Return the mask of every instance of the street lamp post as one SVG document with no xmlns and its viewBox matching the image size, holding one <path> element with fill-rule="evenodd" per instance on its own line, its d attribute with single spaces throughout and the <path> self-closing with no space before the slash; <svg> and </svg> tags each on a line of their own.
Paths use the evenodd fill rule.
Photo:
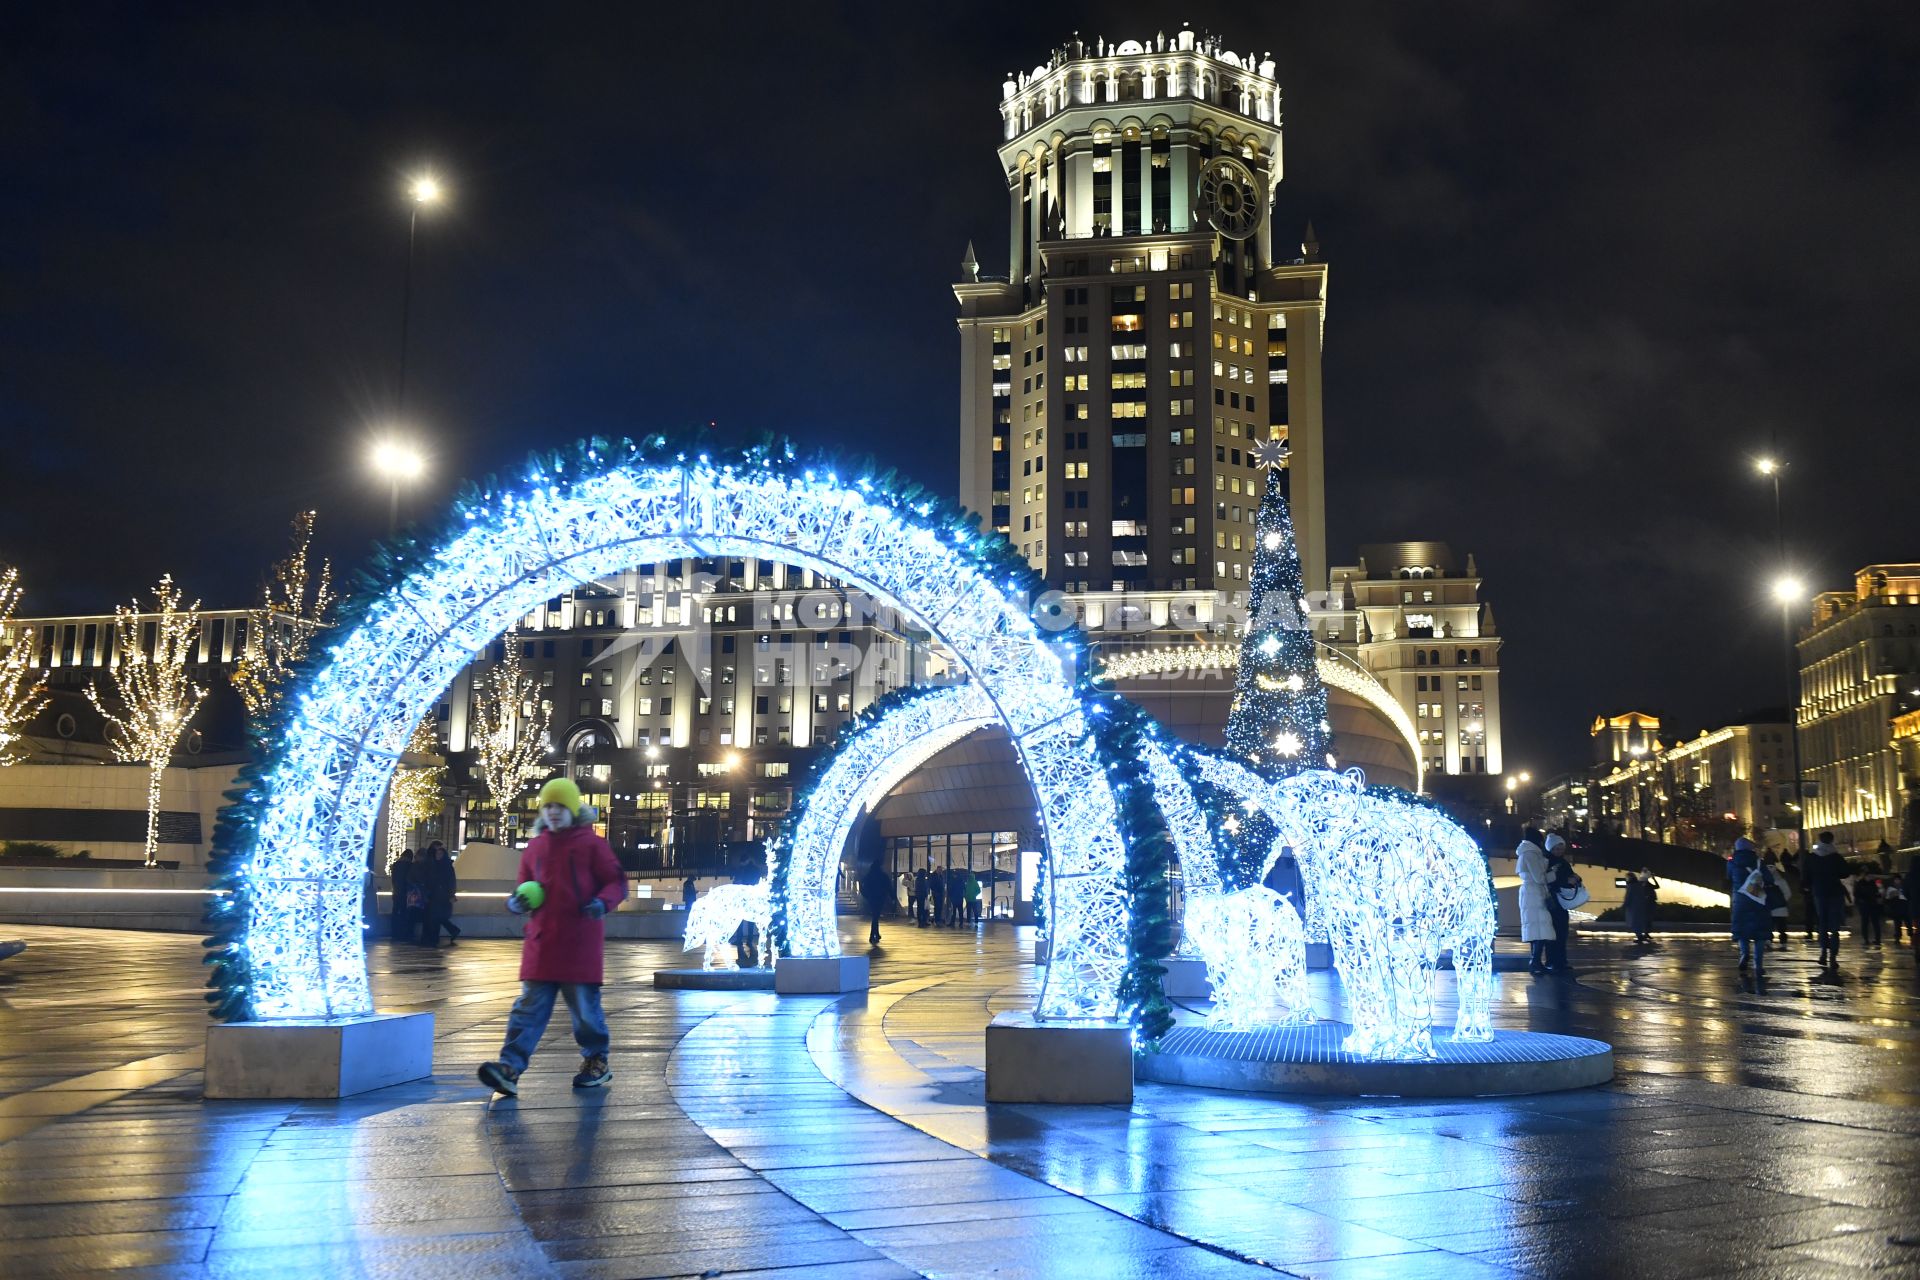
<svg viewBox="0 0 1920 1280">
<path fill-rule="evenodd" d="M 424 173 L 412 179 L 407 188 L 410 206 L 407 258 L 403 290 L 403 309 L 397 399 L 397 411 L 404 420 L 406 404 L 411 307 L 418 220 L 422 209 L 437 207 L 444 199 L 444 188 L 431 173 Z"/>
<path fill-rule="evenodd" d="M 1804 853 L 1806 846 L 1806 822 L 1798 738 L 1799 668 L 1793 637 L 1792 609 L 1806 599 L 1805 583 L 1789 575 L 1782 575 L 1773 582 L 1772 594 L 1781 607 L 1782 635 L 1787 668 L 1787 707 L 1793 812 L 1796 835 L 1796 854 Z"/>
<path fill-rule="evenodd" d="M 1755 468 L 1758 473 L 1771 481 L 1774 499 L 1774 526 L 1776 546 L 1776 562 L 1784 569 L 1785 562 L 1784 545 L 1784 528 L 1781 477 L 1787 465 L 1774 456 L 1768 455 L 1756 459 Z"/>
</svg>

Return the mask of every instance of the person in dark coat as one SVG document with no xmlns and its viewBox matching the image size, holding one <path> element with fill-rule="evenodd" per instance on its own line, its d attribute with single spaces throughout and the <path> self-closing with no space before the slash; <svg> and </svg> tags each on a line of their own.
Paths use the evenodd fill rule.
<svg viewBox="0 0 1920 1280">
<path fill-rule="evenodd" d="M 1555 937 L 1548 949 L 1548 971 L 1565 974 L 1571 972 L 1568 950 L 1571 930 L 1570 912 L 1560 897 L 1562 892 L 1579 889 L 1583 885 L 1565 855 L 1567 847 L 1565 839 L 1556 832 L 1546 835 L 1545 852 L 1548 862 L 1548 909 L 1554 925 Z"/>
<path fill-rule="evenodd" d="M 441 932 L 445 931 L 451 940 L 459 938 L 461 931 L 452 921 L 457 893 L 457 879 L 454 862 L 444 845 L 437 840 L 428 845 L 422 870 L 415 874 L 423 876 L 424 924 L 420 941 L 423 946 L 437 947 Z"/>
<path fill-rule="evenodd" d="M 877 946 L 881 940 L 880 920 L 893 896 L 893 882 L 884 865 L 882 858 L 876 855 L 867 865 L 860 878 L 860 889 L 870 922 L 869 943 Z"/>
<path fill-rule="evenodd" d="M 1860 938 L 1863 949 L 1870 945 L 1876 949 L 1882 946 L 1883 901 L 1879 878 L 1871 872 L 1862 872 L 1855 880 L 1853 890 L 1855 906 L 1860 922 Z"/>
<path fill-rule="evenodd" d="M 1734 888 L 1731 897 L 1731 933 L 1739 948 L 1739 971 L 1744 974 L 1751 969 L 1756 980 L 1764 979 L 1764 958 L 1767 940 L 1772 930 L 1772 909 L 1775 904 L 1784 905 L 1785 899 L 1771 869 L 1761 862 L 1752 843 L 1743 839 L 1737 842 L 1729 873 Z"/>
<path fill-rule="evenodd" d="M 1644 867 L 1640 873 L 1629 872 L 1623 894 L 1623 916 L 1637 944 L 1650 944 L 1654 907 L 1657 900 L 1658 881 Z"/>
<path fill-rule="evenodd" d="M 698 897 L 696 877 L 690 874 L 683 881 L 682 888 L 683 908 L 690 911 Z"/>
<path fill-rule="evenodd" d="M 1883 903 L 1886 919 L 1891 928 L 1895 945 L 1903 946 L 1903 932 L 1908 923 L 1909 905 L 1906 900 L 1902 883 L 1899 879 L 1888 878 L 1883 881 Z"/>
<path fill-rule="evenodd" d="M 946 885 L 947 923 L 952 926 L 962 923 L 964 918 L 964 868 L 950 867 L 945 872 Z"/>
<path fill-rule="evenodd" d="M 554 778 L 540 790 L 537 834 L 523 852 L 518 871 L 519 883 L 536 882 L 541 888 L 541 902 L 533 904 L 517 890 L 508 899 L 508 909 L 527 918 L 520 975 L 523 989 L 509 1016 L 506 1039 L 498 1059 L 480 1066 L 479 1080 L 500 1094 L 515 1095 L 520 1076 L 546 1029 L 556 997 L 565 999 L 584 1062 L 573 1080 L 575 1089 L 610 1084 L 610 1037 L 600 999 L 604 974 L 604 916 L 626 897 L 626 878 L 610 846 L 590 825 L 596 813 L 583 804 L 577 785 L 567 778 Z"/>
<path fill-rule="evenodd" d="M 928 919 L 928 901 L 930 889 L 928 872 L 926 868 L 915 869 L 913 874 L 911 899 L 912 909 L 917 925 L 924 927 Z"/>
<path fill-rule="evenodd" d="M 1852 873 L 1848 863 L 1835 847 L 1832 832 L 1823 832 L 1802 863 L 1802 871 L 1810 901 L 1810 909 L 1820 937 L 1820 966 L 1838 969 L 1839 935 L 1846 921 L 1847 911 L 1846 879 Z"/>
<path fill-rule="evenodd" d="M 405 848 L 389 870 L 391 894 L 390 936 L 396 940 L 413 938 L 417 930 L 415 909 L 412 903 L 415 896 L 415 878 L 414 850 Z"/>
<path fill-rule="evenodd" d="M 944 911 L 946 891 L 946 877 L 940 869 L 930 865 L 928 872 L 928 891 L 929 907 L 932 923 L 938 925 L 945 923 Z"/>
</svg>

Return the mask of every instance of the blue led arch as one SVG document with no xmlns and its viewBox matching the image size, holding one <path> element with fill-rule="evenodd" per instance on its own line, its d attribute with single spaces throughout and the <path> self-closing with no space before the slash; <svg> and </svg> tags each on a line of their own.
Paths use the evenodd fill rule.
<svg viewBox="0 0 1920 1280">
<path fill-rule="evenodd" d="M 516 619 L 579 583 L 663 559 L 733 557 L 779 560 L 837 579 L 901 610 L 945 647 L 1011 739 L 1033 786 L 1050 865 L 1053 957 L 1035 1009 L 1042 1018 L 1114 1018 L 1128 961 L 1129 904 L 1119 820 L 1075 685 L 1085 660 L 1079 643 L 1042 636 L 1028 612 L 1027 580 L 1009 567 L 1003 543 L 869 479 L 851 481 L 762 455 L 727 464 L 700 458 L 648 463 L 638 445 L 585 447 L 572 461 L 538 464 L 519 487 L 465 498 L 451 533 L 421 553 L 366 605 L 360 621 L 323 654 L 291 700 L 285 725 L 222 825 L 216 864 L 235 897 L 214 919 L 218 1017 L 267 1019 L 336 1018 L 372 1012 L 361 931 L 365 860 L 383 793 L 410 731 L 462 669 Z"/>
</svg>

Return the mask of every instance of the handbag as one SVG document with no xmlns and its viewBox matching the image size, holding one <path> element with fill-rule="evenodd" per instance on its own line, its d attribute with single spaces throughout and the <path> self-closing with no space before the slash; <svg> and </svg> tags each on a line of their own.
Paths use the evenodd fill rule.
<svg viewBox="0 0 1920 1280">
<path fill-rule="evenodd" d="M 1556 900 L 1562 908 L 1570 911 L 1583 906 L 1590 900 L 1590 894 L 1583 884 L 1577 882 L 1571 886 L 1560 888 L 1555 893 Z"/>
</svg>

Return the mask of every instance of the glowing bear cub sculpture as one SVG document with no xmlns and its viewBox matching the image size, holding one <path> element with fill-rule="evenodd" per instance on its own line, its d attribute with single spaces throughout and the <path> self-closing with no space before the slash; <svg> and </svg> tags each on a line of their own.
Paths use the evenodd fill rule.
<svg viewBox="0 0 1920 1280">
<path fill-rule="evenodd" d="M 750 885 L 730 884 L 719 885 L 697 899 L 689 911 L 683 938 L 683 951 L 704 947 L 703 969 L 718 969 L 733 936 L 743 922 L 758 926 L 762 948 L 767 946 L 772 912 L 768 887 L 764 882 Z M 772 957 L 763 955 L 763 962 L 769 962 Z"/>
<path fill-rule="evenodd" d="M 1426 806 L 1366 793 L 1359 772 L 1310 771 L 1272 782 L 1233 760 L 1195 751 L 1192 764 L 1203 780 L 1267 811 L 1279 835 L 1262 871 L 1269 871 L 1282 845 L 1294 848 L 1306 892 L 1305 937 L 1330 942 L 1353 1029 L 1343 1048 L 1371 1060 L 1432 1058 L 1433 980 L 1441 952 L 1451 948 L 1460 1004 L 1453 1039 L 1480 1042 L 1492 1038 L 1494 903 L 1483 857 L 1469 834 L 1444 814 Z"/>
<path fill-rule="evenodd" d="M 1262 884 L 1230 893 L 1205 894 L 1189 900 L 1185 914 L 1185 931 L 1205 959 L 1214 1002 L 1207 1026 L 1217 1031 L 1250 1031 L 1264 1026 L 1305 1024 L 1314 1020 L 1306 979 L 1304 926 L 1291 901 Z M 1274 1015 L 1274 1004 L 1285 1006 L 1285 1013 Z"/>
</svg>

